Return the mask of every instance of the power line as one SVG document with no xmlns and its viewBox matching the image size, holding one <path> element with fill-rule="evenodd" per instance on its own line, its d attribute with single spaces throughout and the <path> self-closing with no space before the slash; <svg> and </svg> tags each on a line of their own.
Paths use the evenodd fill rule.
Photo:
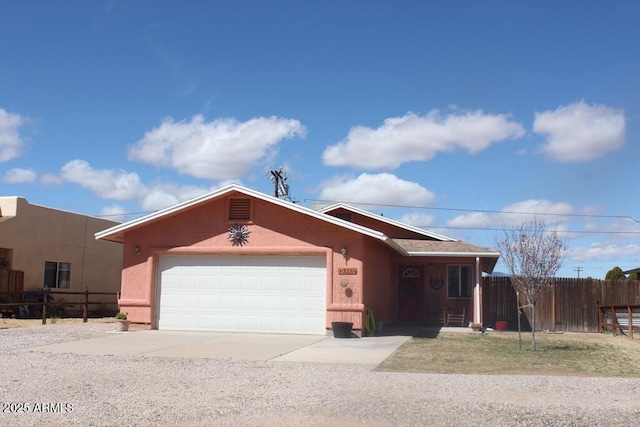
<svg viewBox="0 0 640 427">
<path fill-rule="evenodd" d="M 486 231 L 509 231 L 513 229 L 509 228 L 494 228 L 472 227 L 439 226 L 433 226 L 415 225 L 415 227 L 429 229 L 446 229 L 463 230 Z M 591 234 L 640 234 L 640 231 L 604 231 L 582 230 L 565 230 L 557 232 L 562 233 L 568 233 Z"/>
<path fill-rule="evenodd" d="M 140 215 L 144 215 L 152 213 L 157 211 L 144 211 L 140 212 L 127 212 L 123 213 L 107 214 L 91 215 L 99 218 L 108 217 L 120 217 L 125 216 Z"/>
<path fill-rule="evenodd" d="M 373 203 L 357 202 L 342 202 L 318 199 L 304 199 L 305 202 L 313 201 L 324 203 L 342 203 L 354 205 L 365 205 L 394 208 L 419 209 L 449 211 L 457 211 L 479 213 L 502 213 L 530 215 L 565 216 L 574 217 L 601 218 L 630 219 L 637 223 L 640 223 L 631 216 L 617 215 L 574 214 L 546 213 L 515 211 L 504 211 L 458 208 L 452 208 L 434 207 L 403 205 Z M 415 225 L 416 227 L 428 229 L 472 230 L 473 231 L 505 231 L 512 230 L 509 228 L 473 227 L 468 227 L 420 225 Z M 585 234 L 640 234 L 640 231 L 608 231 L 586 230 L 567 230 L 562 233 Z M 156 211 L 147 211 L 145 212 L 134 212 L 96 215 L 96 217 L 117 217 L 149 214 Z M 288 196 L 288 185 L 284 189 L 281 185 L 276 191 L 276 197 Z M 282 180 L 279 177 L 274 179 L 276 185 L 281 184 L 286 178 Z M 266 175 L 271 175 L 271 170 Z"/>
<path fill-rule="evenodd" d="M 483 210 L 481 209 L 455 208 L 433 207 L 424 206 L 406 205 L 388 204 L 361 202 L 341 201 L 337 201 L 317 199 L 304 199 L 305 202 L 310 201 L 315 202 L 335 204 L 336 203 L 343 203 L 353 205 L 364 205 L 384 207 L 395 208 L 418 209 L 448 211 L 454 211 L 478 213 L 487 213 L 532 215 L 549 216 L 583 217 L 588 218 L 605 218 L 626 219 L 630 219 L 636 223 L 640 223 L 640 221 L 629 215 L 607 215 L 585 214 L 558 213 L 536 212 L 514 211 Z"/>
</svg>

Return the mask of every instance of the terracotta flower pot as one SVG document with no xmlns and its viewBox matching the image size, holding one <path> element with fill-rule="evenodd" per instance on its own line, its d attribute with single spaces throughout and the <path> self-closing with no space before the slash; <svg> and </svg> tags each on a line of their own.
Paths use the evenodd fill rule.
<svg viewBox="0 0 640 427">
<path fill-rule="evenodd" d="M 118 319 L 116 323 L 116 330 L 121 332 L 124 331 L 128 331 L 129 327 L 131 322 L 128 320 L 124 320 Z"/>
</svg>

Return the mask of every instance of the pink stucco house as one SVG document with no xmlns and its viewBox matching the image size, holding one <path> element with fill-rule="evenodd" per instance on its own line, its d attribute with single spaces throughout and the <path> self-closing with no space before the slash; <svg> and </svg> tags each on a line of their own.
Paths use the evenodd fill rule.
<svg viewBox="0 0 640 427">
<path fill-rule="evenodd" d="M 500 254 L 494 250 L 469 244 L 342 204 L 327 207 L 318 211 L 235 184 L 97 233 L 96 239 L 123 243 L 123 263 L 120 305 L 132 321 L 146 323 L 157 329 L 299 333 L 304 334 L 324 334 L 334 321 L 353 322 L 354 329 L 364 329 L 369 309 L 377 320 L 426 324 L 447 323 L 447 313 L 465 313 L 465 319 L 453 318 L 460 325 L 482 326 L 481 299 L 481 272 L 492 272 Z"/>
</svg>

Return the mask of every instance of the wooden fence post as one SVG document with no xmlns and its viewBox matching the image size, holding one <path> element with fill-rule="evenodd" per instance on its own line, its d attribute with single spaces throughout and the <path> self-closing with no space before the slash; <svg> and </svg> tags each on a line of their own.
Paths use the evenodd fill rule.
<svg viewBox="0 0 640 427">
<path fill-rule="evenodd" d="M 42 325 L 46 325 L 47 305 L 48 291 L 45 289 L 42 294 L 43 301 L 42 304 Z"/>
<path fill-rule="evenodd" d="M 551 325 L 552 323 L 550 330 L 555 331 L 556 331 L 557 320 L 556 316 L 557 306 L 557 282 L 555 279 L 554 282 L 552 290 L 552 300 L 551 321 Z"/>
<path fill-rule="evenodd" d="M 88 288 L 85 288 L 85 294 L 84 292 L 85 297 L 83 307 L 83 323 L 86 323 L 88 320 L 88 300 L 89 302 L 88 295 Z"/>
</svg>

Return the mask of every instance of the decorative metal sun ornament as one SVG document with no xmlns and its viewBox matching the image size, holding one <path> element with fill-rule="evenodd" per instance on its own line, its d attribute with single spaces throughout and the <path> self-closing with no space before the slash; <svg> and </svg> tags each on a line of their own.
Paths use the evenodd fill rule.
<svg viewBox="0 0 640 427">
<path fill-rule="evenodd" d="M 250 232 L 247 226 L 245 225 L 234 224 L 231 228 L 230 226 L 228 230 L 229 233 L 228 240 L 230 240 L 233 246 L 242 246 L 248 243 L 248 237 Z"/>
</svg>

